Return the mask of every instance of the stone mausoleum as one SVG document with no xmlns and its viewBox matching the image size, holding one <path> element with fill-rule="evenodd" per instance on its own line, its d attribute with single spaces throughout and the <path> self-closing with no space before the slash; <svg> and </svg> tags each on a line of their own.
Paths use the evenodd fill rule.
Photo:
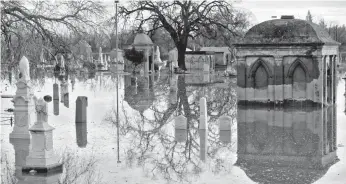
<svg viewBox="0 0 346 184">
<path fill-rule="evenodd" d="M 338 49 L 340 44 L 332 39 L 327 32 L 316 24 L 304 20 L 296 19 L 292 16 L 282 16 L 281 19 L 275 19 L 263 22 L 252 27 L 246 34 L 243 42 L 235 44 L 237 52 L 237 67 L 238 73 L 237 77 L 238 89 L 238 103 L 244 103 L 263 104 L 263 103 L 287 105 L 296 104 L 322 104 L 327 105 L 335 102 L 336 78 L 336 63 L 339 53 Z"/>
</svg>

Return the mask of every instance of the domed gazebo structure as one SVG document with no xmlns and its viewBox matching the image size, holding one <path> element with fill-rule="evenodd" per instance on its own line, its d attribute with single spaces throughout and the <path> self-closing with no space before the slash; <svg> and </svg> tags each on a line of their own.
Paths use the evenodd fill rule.
<svg viewBox="0 0 346 184">
<path fill-rule="evenodd" d="M 136 50 L 144 50 L 145 55 L 145 59 L 144 70 L 145 75 L 148 75 L 149 71 L 149 60 L 150 50 L 153 50 L 153 47 L 154 45 L 152 41 L 148 35 L 144 34 L 142 30 L 140 30 L 136 36 L 135 35 L 134 41 L 132 45 L 134 46 Z M 154 69 L 153 65 L 152 68 L 153 69 Z M 154 63 L 151 64 L 154 65 Z"/>
<path fill-rule="evenodd" d="M 339 54 L 338 48 L 340 44 L 332 39 L 327 32 L 316 24 L 304 20 L 296 19 L 292 16 L 282 16 L 281 19 L 275 19 L 263 22 L 251 28 L 246 34 L 243 42 L 235 44 L 237 52 L 237 69 L 238 97 L 239 103 L 266 104 L 271 104 L 292 105 L 296 103 L 321 104 L 331 104 L 335 102 L 335 85 L 336 63 Z"/>
</svg>

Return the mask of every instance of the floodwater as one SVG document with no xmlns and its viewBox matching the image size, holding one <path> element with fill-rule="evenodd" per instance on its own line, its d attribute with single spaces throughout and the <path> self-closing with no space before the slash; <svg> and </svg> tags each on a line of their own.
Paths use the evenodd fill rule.
<svg viewBox="0 0 346 184">
<path fill-rule="evenodd" d="M 132 75 L 117 75 L 109 72 L 83 73 L 72 73 L 62 78 L 55 78 L 52 73 L 40 70 L 34 72 L 31 86 L 36 96 L 52 95 L 53 99 L 49 104 L 48 123 L 55 128 L 53 132 L 53 146 L 56 154 L 64 163 L 63 172 L 50 175 L 27 175 L 20 172 L 30 148 L 29 143 L 24 141 L 9 142 L 9 134 L 13 131 L 7 120 L 1 123 L 2 182 L 15 183 L 86 183 L 240 183 L 329 183 L 341 184 L 346 181 L 346 154 L 345 147 L 346 143 L 345 82 L 339 77 L 337 89 L 337 105 L 326 108 L 299 107 L 282 109 L 237 106 L 236 79 L 216 75 L 194 74 L 170 76 L 164 72 L 148 77 L 138 76 L 136 81 Z M 87 96 L 87 123 L 75 123 L 77 96 Z M 207 98 L 208 130 L 199 130 L 199 101 L 202 96 Z M 14 94 L 16 89 L 16 78 L 14 73 L 9 80 L 8 74 L 2 76 L 2 94 Z M 188 125 L 186 130 L 175 129 L 175 117 L 182 115 L 187 118 Z M 230 129 L 220 131 L 218 119 L 225 115 L 231 118 Z M 8 99 L 1 99 L 1 113 L 8 116 L 12 114 L 3 111 L 8 108 L 13 108 L 13 103 Z M 117 112 L 119 112 L 119 124 L 117 124 Z"/>
</svg>

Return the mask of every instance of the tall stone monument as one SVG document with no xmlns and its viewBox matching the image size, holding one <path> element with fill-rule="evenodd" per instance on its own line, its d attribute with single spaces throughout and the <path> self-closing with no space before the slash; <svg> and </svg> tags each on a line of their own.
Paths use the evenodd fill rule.
<svg viewBox="0 0 346 184">
<path fill-rule="evenodd" d="M 33 116 L 32 111 L 34 107 L 33 100 L 33 95 L 31 87 L 30 78 L 29 71 L 30 73 L 29 62 L 28 60 L 24 55 L 20 61 L 19 66 L 21 76 L 17 83 L 16 82 L 17 89 L 16 93 L 12 101 L 13 101 L 14 105 L 14 117 L 15 121 L 13 130 L 10 134 L 10 139 L 19 138 L 26 139 L 30 139 L 30 135 L 28 129 L 30 125 L 32 120 L 31 116 Z"/>
</svg>

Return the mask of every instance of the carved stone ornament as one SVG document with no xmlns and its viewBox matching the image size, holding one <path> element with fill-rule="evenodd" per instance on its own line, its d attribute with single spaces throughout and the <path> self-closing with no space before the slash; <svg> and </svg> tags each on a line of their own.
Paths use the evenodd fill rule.
<svg viewBox="0 0 346 184">
<path fill-rule="evenodd" d="M 24 79 L 22 80 L 26 81 L 30 80 L 30 70 L 29 63 L 28 59 L 24 56 L 23 56 L 20 61 L 19 64 L 19 69 L 22 76 L 21 79 Z"/>
</svg>

